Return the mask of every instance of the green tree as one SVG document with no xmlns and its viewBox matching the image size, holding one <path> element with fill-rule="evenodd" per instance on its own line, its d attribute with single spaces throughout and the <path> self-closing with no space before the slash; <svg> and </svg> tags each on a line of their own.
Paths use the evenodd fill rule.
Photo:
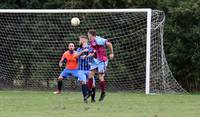
<svg viewBox="0 0 200 117">
<path fill-rule="evenodd" d="M 65 7 L 65 3 L 64 0 L 1 0 L 0 3 L 0 8 L 3 9 L 61 9 Z"/>
</svg>

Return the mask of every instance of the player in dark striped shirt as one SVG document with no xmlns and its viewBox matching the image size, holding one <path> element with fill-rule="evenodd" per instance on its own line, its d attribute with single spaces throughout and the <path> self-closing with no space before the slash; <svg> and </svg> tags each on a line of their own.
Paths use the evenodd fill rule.
<svg viewBox="0 0 200 117">
<path fill-rule="evenodd" d="M 77 50 L 78 53 L 83 51 L 84 49 L 88 49 L 88 51 L 83 53 L 83 55 L 82 53 L 80 57 L 79 55 L 78 61 L 78 65 L 79 75 L 80 75 L 85 79 L 82 79 L 82 87 L 83 97 L 85 97 L 86 96 L 88 92 L 87 91 L 87 81 L 89 76 L 91 61 L 92 63 L 93 58 L 92 56 L 90 57 L 85 57 L 88 56 L 90 50 L 91 51 L 92 51 L 89 45 L 88 44 L 88 40 L 86 36 L 80 36 L 79 39 L 80 43 L 80 47 Z M 95 102 L 95 81 L 93 81 L 92 94 L 91 102 Z M 84 100 L 85 103 L 87 103 L 87 100 Z"/>
</svg>

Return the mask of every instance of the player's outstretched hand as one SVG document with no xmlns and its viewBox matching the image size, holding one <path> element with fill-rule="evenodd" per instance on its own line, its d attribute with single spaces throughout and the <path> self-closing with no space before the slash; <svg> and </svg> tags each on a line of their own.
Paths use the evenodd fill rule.
<svg viewBox="0 0 200 117">
<path fill-rule="evenodd" d="M 112 59 L 114 58 L 114 54 L 110 54 L 109 56 L 111 60 Z"/>
<path fill-rule="evenodd" d="M 62 67 L 63 63 L 62 65 L 62 62 L 59 62 L 59 67 Z"/>
</svg>

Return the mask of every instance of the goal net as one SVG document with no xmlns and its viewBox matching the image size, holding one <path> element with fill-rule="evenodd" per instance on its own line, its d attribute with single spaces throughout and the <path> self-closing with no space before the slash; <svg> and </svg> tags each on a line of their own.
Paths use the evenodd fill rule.
<svg viewBox="0 0 200 117">
<path fill-rule="evenodd" d="M 99 36 L 101 36 L 109 40 L 113 44 L 115 56 L 114 60 L 109 60 L 108 71 L 106 74 L 107 89 L 119 91 L 140 91 L 148 93 L 179 92 L 186 92 L 178 83 L 173 76 L 168 66 L 163 49 L 163 32 L 165 16 L 164 12 L 155 10 L 145 9 L 123 9 L 113 10 L 108 10 L 0 10 L 0 88 L 50 89 L 55 89 L 56 85 L 56 79 L 59 75 L 62 69 L 59 68 L 58 63 L 62 55 L 67 48 L 68 42 L 73 42 L 78 48 L 78 37 L 81 35 L 86 35 L 89 29 L 96 29 Z M 78 90 L 80 87 L 74 78 L 67 80 L 66 79 L 64 87 L 68 90 Z M 79 26 L 71 26 L 70 19 L 77 16 L 81 22 Z"/>
</svg>

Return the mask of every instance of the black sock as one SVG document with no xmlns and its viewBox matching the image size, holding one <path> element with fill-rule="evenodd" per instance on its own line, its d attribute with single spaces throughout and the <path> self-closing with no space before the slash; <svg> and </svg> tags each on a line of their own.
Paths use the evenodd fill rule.
<svg viewBox="0 0 200 117">
<path fill-rule="evenodd" d="M 58 91 L 61 91 L 62 89 L 62 80 L 58 81 L 57 80 L 58 87 Z"/>
<path fill-rule="evenodd" d="M 86 84 L 82 84 L 82 90 L 83 96 L 84 98 L 87 94 L 87 85 Z"/>
<path fill-rule="evenodd" d="M 95 100 L 96 88 L 94 88 L 96 87 L 92 88 L 92 98 L 91 96 L 92 100 Z"/>
</svg>

